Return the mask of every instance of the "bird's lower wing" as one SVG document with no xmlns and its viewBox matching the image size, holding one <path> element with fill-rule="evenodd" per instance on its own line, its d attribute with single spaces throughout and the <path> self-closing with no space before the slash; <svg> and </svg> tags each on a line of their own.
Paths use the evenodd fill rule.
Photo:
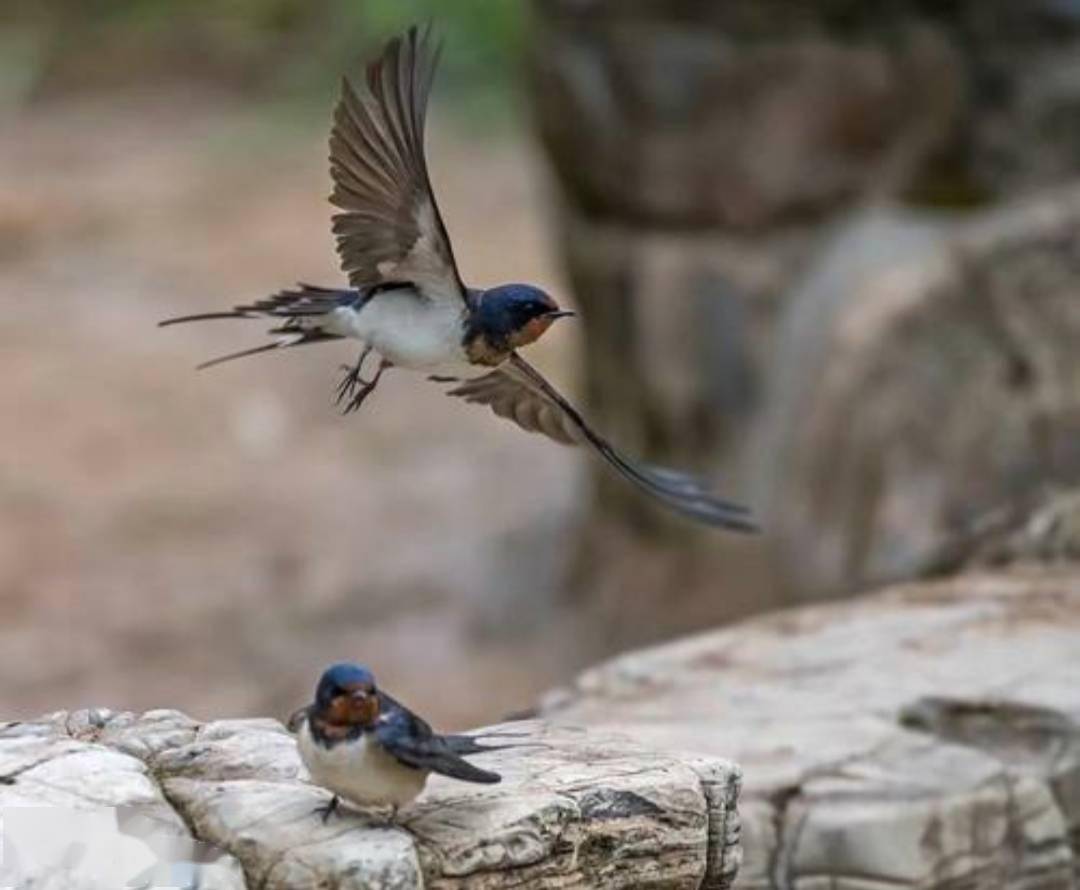
<svg viewBox="0 0 1080 890">
<path fill-rule="evenodd" d="M 447 393 L 471 403 L 487 405 L 498 415 L 511 420 L 527 431 L 541 433 L 563 444 L 587 444 L 621 475 L 669 508 L 695 521 L 739 531 L 750 532 L 758 530 L 746 508 L 719 498 L 709 492 L 700 479 L 681 472 L 631 461 L 588 425 L 580 413 L 535 368 L 514 352 L 507 362 L 483 376 L 462 382 Z"/>
<path fill-rule="evenodd" d="M 423 750 L 415 749 L 403 750 L 399 747 L 392 751 L 395 758 L 406 765 L 416 768 L 429 770 L 462 781 L 484 784 L 495 784 L 501 781 L 501 775 L 475 766 L 449 750 Z"/>
<path fill-rule="evenodd" d="M 380 722 L 375 731 L 377 740 L 399 762 L 410 767 L 431 771 L 463 781 L 487 784 L 498 783 L 502 779 L 498 774 L 477 767 L 465 760 L 445 738 L 431 731 L 425 722 L 410 720 L 415 716 L 406 710 L 397 714 L 395 719 Z M 479 749 L 468 753 L 481 753 Z"/>
</svg>

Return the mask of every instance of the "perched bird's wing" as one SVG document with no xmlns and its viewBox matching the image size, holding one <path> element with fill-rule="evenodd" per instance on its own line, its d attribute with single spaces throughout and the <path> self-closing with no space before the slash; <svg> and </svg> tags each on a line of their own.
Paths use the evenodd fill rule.
<svg viewBox="0 0 1080 890">
<path fill-rule="evenodd" d="M 303 723 L 308 717 L 314 705 L 308 705 L 293 711 L 285 725 L 289 732 L 294 734 L 299 731 Z"/>
<path fill-rule="evenodd" d="M 330 201 L 343 211 L 332 218 L 342 267 L 354 286 L 363 288 L 390 281 L 410 281 L 430 299 L 466 299 L 449 240 L 433 194 L 424 154 L 425 112 L 439 51 L 431 45 L 430 28 L 422 32 L 415 27 L 388 43 L 382 55 L 367 68 L 367 88 L 362 97 L 344 79 L 330 139 L 330 165 L 334 188 Z"/>
<path fill-rule="evenodd" d="M 501 777 L 495 773 L 481 769 L 464 760 L 443 737 L 435 733 L 427 723 L 406 708 L 381 693 L 383 701 L 382 712 L 374 732 L 376 740 L 396 759 L 407 766 L 431 771 L 464 781 L 491 784 L 501 781 Z"/>
<path fill-rule="evenodd" d="M 687 474 L 665 468 L 631 462 L 589 426 L 579 412 L 534 368 L 516 353 L 512 353 L 510 359 L 494 371 L 462 383 L 447 393 L 473 403 L 489 405 L 497 415 L 511 420 L 527 431 L 541 433 L 561 443 L 589 445 L 620 474 L 671 509 L 691 519 L 708 524 L 746 532 L 758 530 L 746 508 L 720 499 L 708 492 L 701 481 Z"/>
</svg>

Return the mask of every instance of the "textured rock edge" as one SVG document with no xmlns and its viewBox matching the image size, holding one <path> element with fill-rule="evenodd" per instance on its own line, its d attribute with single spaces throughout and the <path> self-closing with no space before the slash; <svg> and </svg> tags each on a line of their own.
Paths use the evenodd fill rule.
<svg viewBox="0 0 1080 890">
<path fill-rule="evenodd" d="M 101 709 L 53 713 L 31 721 L 0 724 L 0 741 L 39 740 L 43 750 L 11 769 L 11 758 L 0 747 L 0 791 L 22 784 L 11 780 L 74 753 L 118 755 L 129 763 L 116 762 L 153 784 L 153 792 L 142 786 L 136 804 L 149 807 L 167 821 L 176 820 L 192 841 L 211 845 L 233 870 L 239 864 L 247 888 L 293 886 L 302 874 L 333 866 L 338 855 L 324 848 L 349 846 L 351 873 L 334 876 L 340 887 L 367 886 L 368 877 L 386 887 L 495 887 L 500 870 L 513 870 L 515 887 L 561 874 L 547 871 L 552 863 L 541 859 L 532 863 L 480 861 L 458 872 L 444 849 L 433 849 L 422 835 L 395 829 L 364 830 L 367 843 L 360 844 L 356 835 L 341 841 L 355 826 L 302 836 L 302 842 L 276 847 L 269 838 L 285 838 L 272 827 L 269 834 L 246 836 L 235 821 L 222 820 L 221 809 L 229 806 L 228 784 L 237 783 L 273 798 L 277 792 L 286 806 L 295 805 L 298 793 L 302 801 L 297 812 L 307 816 L 325 793 L 298 779 L 296 765 L 276 756 L 286 747 L 295 762 L 292 738 L 276 720 L 242 720 L 199 723 L 177 711 L 155 710 L 140 715 Z M 737 767 L 720 759 L 668 757 L 630 744 L 627 756 L 642 756 L 644 768 L 670 780 L 673 771 L 687 770 L 696 776 L 705 821 L 704 832 L 675 813 L 672 832 L 675 867 L 671 874 L 650 873 L 649 886 L 723 888 L 731 885 L 741 861 L 737 804 L 741 777 Z M 76 772 L 67 776 L 73 786 L 62 789 L 74 807 L 128 805 L 133 802 L 96 795 L 92 781 L 84 785 Z M 591 820 L 593 829 L 613 815 L 585 816 L 580 798 L 567 795 L 568 810 L 557 818 L 580 841 Z M 586 859 L 582 845 L 572 848 L 574 886 L 609 886 L 603 873 L 577 868 L 577 858 Z M 231 774 L 229 746 L 248 735 L 261 741 L 231 760 L 238 772 Z M 370 846 L 374 852 L 373 871 L 357 870 L 355 851 Z M 533 723 L 532 731 L 579 734 L 585 742 L 583 730 Z M 642 861 L 661 865 L 662 857 L 648 852 L 648 844 L 664 837 L 661 831 L 646 839 Z M 96 777 L 120 795 L 124 789 L 107 770 Z M 216 746 L 209 774 L 199 774 L 201 757 Z M 617 800 L 621 774 L 617 769 L 609 778 Z M 595 766 L 586 743 L 582 761 L 587 771 Z M 636 886 L 642 875 L 624 884 L 616 874 L 612 886 Z M 542 822 L 547 814 L 541 809 L 527 815 Z M 658 823 L 667 825 L 673 813 L 662 813 Z M 220 791 L 219 806 L 207 801 Z M 606 836 L 606 827 L 601 824 L 595 837 Z M 606 865 L 601 847 L 598 864 Z"/>
</svg>

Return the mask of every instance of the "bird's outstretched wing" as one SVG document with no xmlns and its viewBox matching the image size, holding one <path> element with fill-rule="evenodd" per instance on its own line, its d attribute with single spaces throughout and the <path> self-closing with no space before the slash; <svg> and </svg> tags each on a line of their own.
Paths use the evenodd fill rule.
<svg viewBox="0 0 1080 890">
<path fill-rule="evenodd" d="M 367 67 L 366 88 L 360 96 L 346 78 L 335 114 L 330 140 L 330 165 L 334 188 L 330 201 L 343 211 L 332 218 L 342 267 L 355 287 L 365 288 L 389 281 L 410 281 L 429 298 L 466 299 L 449 240 L 433 194 L 423 150 L 426 108 L 438 57 L 429 28 L 422 31 L 415 27 L 388 43 L 381 56 Z"/>
<path fill-rule="evenodd" d="M 747 532 L 758 530 L 746 508 L 719 498 L 709 492 L 700 480 L 690 475 L 665 468 L 635 463 L 624 456 L 609 442 L 590 427 L 579 412 L 534 368 L 514 352 L 509 360 L 492 372 L 461 383 L 447 393 L 471 403 L 487 405 L 498 415 L 514 422 L 527 431 L 541 433 L 563 444 L 587 444 L 624 477 L 671 509 L 689 518 L 706 524 Z"/>
<path fill-rule="evenodd" d="M 498 783 L 502 778 L 496 773 L 481 769 L 464 760 L 457 749 L 466 747 L 435 733 L 429 725 L 416 715 L 381 692 L 382 712 L 375 730 L 375 738 L 397 761 L 414 768 L 428 770 L 464 781 L 487 784 Z M 467 753 L 479 753 L 483 748 L 473 747 Z M 455 740 L 459 737 L 449 737 Z"/>
</svg>

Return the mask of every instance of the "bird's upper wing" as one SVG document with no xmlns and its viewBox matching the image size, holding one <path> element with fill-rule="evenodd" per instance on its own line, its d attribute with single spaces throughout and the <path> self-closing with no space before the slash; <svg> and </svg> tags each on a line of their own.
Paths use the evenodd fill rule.
<svg viewBox="0 0 1080 890">
<path fill-rule="evenodd" d="M 423 720 L 385 694 L 380 693 L 382 712 L 374 732 L 376 740 L 396 759 L 407 766 L 431 771 L 464 781 L 489 784 L 500 782 L 501 778 L 498 774 L 481 769 L 464 760 L 455 750 L 455 746 L 439 735 Z"/>
<path fill-rule="evenodd" d="M 512 353 L 510 359 L 494 371 L 462 383 L 447 393 L 473 403 L 488 405 L 497 415 L 511 420 L 527 431 L 541 433 L 561 443 L 589 445 L 620 474 L 671 509 L 696 521 L 740 531 L 756 531 L 757 527 L 746 508 L 714 496 L 693 476 L 665 468 L 632 462 L 589 426 L 579 412 L 534 368 L 516 353 Z"/>
<path fill-rule="evenodd" d="M 341 265 L 353 286 L 363 288 L 390 281 L 410 281 L 428 297 L 465 300 L 465 290 L 456 267 L 450 242 L 432 191 L 423 149 L 426 107 L 438 58 L 429 30 L 413 28 L 388 43 L 381 56 L 367 67 L 366 89 L 361 97 L 346 78 L 343 82 L 330 139 L 330 165 L 334 188 L 330 201 L 344 212 L 333 215 L 333 226 Z"/>
</svg>

